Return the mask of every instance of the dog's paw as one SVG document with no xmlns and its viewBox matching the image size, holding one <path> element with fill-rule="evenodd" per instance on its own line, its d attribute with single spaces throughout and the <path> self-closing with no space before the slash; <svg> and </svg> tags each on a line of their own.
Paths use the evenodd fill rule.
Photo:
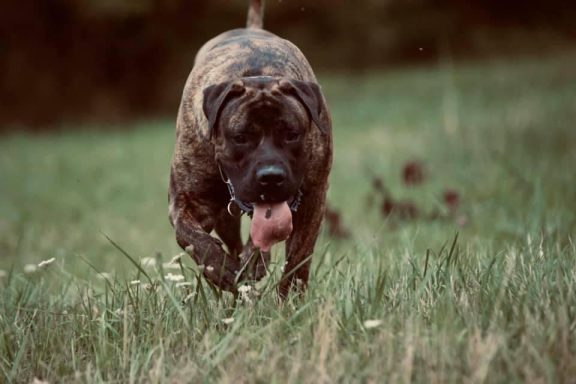
<svg viewBox="0 0 576 384">
<path fill-rule="evenodd" d="M 241 271 L 241 264 L 239 260 L 227 254 L 226 252 L 222 251 L 222 253 L 218 255 L 214 255 L 209 262 L 204 263 L 203 274 L 209 281 L 223 290 L 235 293 L 237 284 Z"/>
<path fill-rule="evenodd" d="M 240 258 L 229 255 L 222 247 L 222 242 L 206 233 L 200 232 L 196 232 L 192 244 L 186 247 L 186 252 L 191 255 L 203 272 L 203 274 L 211 283 L 225 291 L 236 292 L 236 286 L 242 271 L 242 264 Z"/>
</svg>

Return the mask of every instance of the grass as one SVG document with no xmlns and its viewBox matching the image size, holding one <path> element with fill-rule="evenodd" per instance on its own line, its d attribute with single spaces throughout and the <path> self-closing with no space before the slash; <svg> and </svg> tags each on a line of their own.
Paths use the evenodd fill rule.
<svg viewBox="0 0 576 384">
<path fill-rule="evenodd" d="M 443 382 L 573 382 L 576 372 L 576 178 L 574 173 L 576 133 L 576 52 L 559 57 L 457 64 L 446 62 L 437 66 L 355 76 L 327 75 L 321 79 L 334 116 L 335 154 L 329 199 L 353 234 L 349 240 L 333 240 L 324 231 L 317 244 L 310 287 L 304 298 L 291 297 L 279 305 L 274 294 L 283 253 L 277 248 L 271 276 L 258 285 L 261 296 L 238 304 L 208 287 L 189 258 L 183 258 L 176 271 L 163 264 L 180 252 L 167 219 L 167 176 L 173 141 L 172 120 L 137 124 L 130 130 L 99 132 L 97 127 L 36 136 L 17 134 L 0 138 L 0 268 L 5 273 L 0 279 L 0 382 L 31 382 L 34 377 L 52 382 Z M 378 207 L 370 204 L 371 175 L 379 175 L 393 195 L 414 200 L 423 211 L 443 210 L 441 192 L 448 188 L 458 190 L 461 200 L 458 219 L 401 221 L 381 218 Z M 427 182 L 417 189 L 404 186 L 399 175 L 402 164 L 414 158 L 425 164 Z M 24 273 L 24 266 L 52 258 L 56 261 L 32 273 Z M 169 274 L 183 274 L 188 285 L 182 286 L 164 277 Z M 155 258 L 157 267 L 139 265 L 142 258 Z"/>
</svg>

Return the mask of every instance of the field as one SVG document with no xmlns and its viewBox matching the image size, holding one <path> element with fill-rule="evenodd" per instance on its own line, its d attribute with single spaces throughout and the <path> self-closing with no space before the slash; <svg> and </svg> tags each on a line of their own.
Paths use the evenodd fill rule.
<svg viewBox="0 0 576 384">
<path fill-rule="evenodd" d="M 329 201 L 350 233 L 349 239 L 335 239 L 324 229 L 317 244 L 309 289 L 303 297 L 293 296 L 280 305 L 275 293 L 283 257 L 282 247 L 276 246 L 271 275 L 258 285 L 259 297 L 235 303 L 233 297 L 210 289 L 188 256 L 175 265 L 167 264 L 179 251 L 167 218 L 167 179 L 173 141 L 173 120 L 137 123 L 120 130 L 70 126 L 56 133 L 41 135 L 13 134 L 0 139 L 0 382 L 29 383 L 35 378 L 51 382 L 170 382 L 274 383 L 385 382 L 538 382 L 574 383 L 576 375 L 576 52 L 555 57 L 489 60 L 479 63 L 450 63 L 359 75 L 327 74 L 320 77 L 333 114 L 335 149 Z M 377 176 L 396 200 L 410 201 L 419 209 L 415 218 L 381 214 L 381 197 L 374 192 L 373 179 Z M 400 171 L 406 162 L 417 162 L 425 168 L 422 185 L 405 186 Z M 454 191 L 460 203 L 451 214 L 441 196 L 447 190 Z M 189 284 L 178 284 L 170 279 L 181 273 Z M 37 265 L 54 257 L 52 264 Z"/>
</svg>

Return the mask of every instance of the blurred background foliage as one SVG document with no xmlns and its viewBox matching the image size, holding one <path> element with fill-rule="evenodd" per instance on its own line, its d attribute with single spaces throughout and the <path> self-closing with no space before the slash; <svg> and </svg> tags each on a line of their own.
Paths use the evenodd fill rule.
<svg viewBox="0 0 576 384">
<path fill-rule="evenodd" d="M 52 128 L 69 122 L 116 122 L 136 118 L 175 116 L 182 88 L 197 49 L 209 38 L 225 30 L 244 26 L 247 0 L 124 0 L 8 0 L 3 3 L 0 17 L 0 130 Z M 414 64 L 448 58 L 454 60 L 483 58 L 498 55 L 543 55 L 560 51 L 576 42 L 576 2 L 562 0 L 267 0 L 264 25 L 270 30 L 296 43 L 305 53 L 317 72 L 334 71 L 356 73 L 377 68 Z"/>
</svg>

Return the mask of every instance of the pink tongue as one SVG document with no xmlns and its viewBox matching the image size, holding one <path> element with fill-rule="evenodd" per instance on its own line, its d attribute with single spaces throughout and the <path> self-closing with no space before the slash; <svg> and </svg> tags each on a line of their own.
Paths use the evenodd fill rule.
<svg viewBox="0 0 576 384">
<path fill-rule="evenodd" d="M 271 204 L 263 204 L 255 203 L 254 210 L 250 229 L 250 233 L 253 244 L 257 247 L 266 252 L 276 243 L 287 239 L 292 231 L 292 214 L 287 202 Z"/>
</svg>

